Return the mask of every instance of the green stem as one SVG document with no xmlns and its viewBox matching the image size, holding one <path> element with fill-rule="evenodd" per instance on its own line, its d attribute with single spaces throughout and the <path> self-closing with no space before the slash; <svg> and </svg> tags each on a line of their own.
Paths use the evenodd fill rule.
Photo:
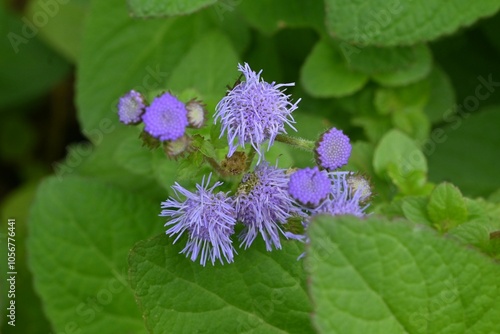
<svg viewBox="0 0 500 334">
<path fill-rule="evenodd" d="M 248 171 L 251 165 L 256 153 L 256 150 L 252 147 L 251 146 L 249 153 L 248 152 L 246 163 L 245 170 Z"/>
<path fill-rule="evenodd" d="M 204 156 L 206 161 L 210 162 L 209 163 L 219 175 L 224 176 L 226 176 L 226 172 L 221 168 L 218 162 L 214 159 L 210 157 L 206 156 Z"/>
<path fill-rule="evenodd" d="M 281 142 L 282 142 L 303 150 L 310 151 L 314 150 L 315 146 L 315 142 L 301 138 L 297 137 L 293 137 L 288 135 L 278 134 L 280 135 L 277 135 L 275 140 Z"/>
</svg>

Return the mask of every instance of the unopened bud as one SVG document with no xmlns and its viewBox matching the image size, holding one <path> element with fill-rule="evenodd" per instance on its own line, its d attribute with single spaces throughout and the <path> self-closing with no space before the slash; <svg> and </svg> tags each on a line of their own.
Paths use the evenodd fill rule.
<svg viewBox="0 0 500 334">
<path fill-rule="evenodd" d="M 184 135 L 178 139 L 171 141 L 165 142 L 164 145 L 164 150 L 166 154 L 169 158 L 176 159 L 191 151 L 191 138 L 186 135 Z"/>
<path fill-rule="evenodd" d="M 187 113 L 189 126 L 193 128 L 200 128 L 204 126 L 206 122 L 207 116 L 207 112 L 204 104 L 197 100 L 193 99 L 186 104 Z"/>
</svg>

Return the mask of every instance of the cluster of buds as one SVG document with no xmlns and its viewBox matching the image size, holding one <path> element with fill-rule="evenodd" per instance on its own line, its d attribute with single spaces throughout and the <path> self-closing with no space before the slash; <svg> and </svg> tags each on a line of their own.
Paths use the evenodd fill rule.
<svg viewBox="0 0 500 334">
<path fill-rule="evenodd" d="M 187 127 L 199 129 L 205 125 L 207 116 L 205 105 L 194 99 L 186 103 L 182 102 L 168 91 L 154 98 L 152 102 L 148 105 L 144 97 L 138 91 L 132 90 L 120 98 L 118 105 L 118 115 L 121 122 L 127 125 L 133 125 L 144 124 L 144 129 L 141 135 L 144 144 L 151 148 L 155 148 L 162 144 L 167 156 L 171 158 L 176 158 L 180 157 L 191 150 L 191 138 L 186 132 Z"/>
</svg>

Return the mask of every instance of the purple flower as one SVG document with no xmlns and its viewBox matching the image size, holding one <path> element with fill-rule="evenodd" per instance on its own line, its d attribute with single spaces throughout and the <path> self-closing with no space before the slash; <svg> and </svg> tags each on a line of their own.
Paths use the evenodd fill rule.
<svg viewBox="0 0 500 334">
<path fill-rule="evenodd" d="M 291 114 L 296 109 L 300 99 L 294 103 L 289 102 L 289 97 L 280 88 L 294 85 L 293 83 L 283 84 L 268 83 L 259 77 L 263 70 L 258 73 L 252 71 L 247 63 L 238 65 L 238 70 L 244 74 L 246 81 L 239 83 L 216 105 L 215 122 L 220 121 L 222 125 L 221 137 L 227 132 L 229 148 L 228 157 L 232 155 L 239 146 L 243 148 L 249 142 L 259 155 L 259 162 L 262 155 L 260 148 L 264 141 L 269 140 L 268 149 L 272 146 L 276 136 L 281 133 L 286 133 L 284 126 L 286 124 L 295 130 L 291 123 L 295 122 Z"/>
<path fill-rule="evenodd" d="M 291 175 L 288 187 L 289 194 L 300 203 L 307 206 L 316 207 L 324 200 L 328 197 L 331 187 L 331 181 L 326 172 L 322 171 L 321 172 L 317 166 L 313 168 L 307 168 L 298 170 Z"/>
<path fill-rule="evenodd" d="M 350 156 L 352 147 L 348 138 L 342 131 L 335 128 L 332 128 L 327 131 L 321 136 L 316 145 L 315 152 L 317 162 L 319 166 L 329 170 L 334 170 L 343 166 L 347 163 Z"/>
<path fill-rule="evenodd" d="M 180 253 L 185 253 L 194 262 L 200 255 L 200 264 L 204 266 L 208 258 L 213 265 L 218 259 L 224 265 L 224 258 L 228 263 L 233 262 L 233 252 L 235 252 L 231 239 L 236 221 L 236 212 L 233 205 L 233 200 L 224 192 L 213 193 L 214 189 L 223 183 L 217 181 L 212 187 L 208 188 L 210 182 L 211 174 L 206 183 L 204 177 L 201 185 L 196 185 L 197 193 L 192 193 L 176 183 L 172 187 L 178 199 L 170 198 L 161 204 L 163 209 L 160 215 L 172 218 L 165 225 L 170 227 L 165 233 L 171 237 L 177 234 L 174 243 L 186 232 L 188 239 L 186 246 Z M 179 194 L 183 195 L 186 199 L 181 202 Z"/>
<path fill-rule="evenodd" d="M 145 107 L 144 98 L 138 91 L 132 90 L 126 94 L 119 99 L 118 106 L 118 114 L 120 122 L 128 125 L 133 124 L 137 124 L 141 122 L 141 117 L 144 112 Z"/>
<path fill-rule="evenodd" d="M 187 112 L 185 105 L 175 97 L 168 93 L 164 93 L 164 94 L 155 98 L 149 107 L 147 107 L 143 119 L 145 126 L 144 130 L 147 132 L 153 137 L 163 141 L 171 140 L 175 140 L 183 136 L 187 125 L 188 125 Z"/>
<path fill-rule="evenodd" d="M 273 246 L 277 249 L 281 248 L 279 233 L 284 233 L 280 225 L 286 223 L 288 218 L 300 214 L 300 210 L 294 205 L 294 201 L 287 191 L 289 178 L 284 170 L 276 167 L 270 166 L 266 161 L 257 166 L 253 173 L 249 173 L 244 176 L 238 190 L 235 201 L 235 205 L 237 214 L 237 220 L 244 224 L 244 228 L 239 237 L 246 249 L 251 245 L 259 233 L 264 240 L 268 251 L 271 251 Z"/>
<path fill-rule="evenodd" d="M 332 181 L 332 185 L 329 197 L 318 207 L 310 212 L 314 215 L 323 213 L 333 215 L 344 215 L 348 214 L 360 217 L 365 216 L 364 212 L 368 205 L 362 205 L 363 200 L 366 199 L 365 195 L 367 190 L 364 187 L 355 189 L 349 184 L 348 180 L 352 173 L 350 172 L 330 172 L 329 176 Z"/>
<path fill-rule="evenodd" d="M 331 172 L 327 174 L 331 181 L 330 191 L 328 197 L 318 207 L 307 210 L 310 217 L 320 214 L 327 214 L 335 216 L 340 215 L 353 215 L 358 217 L 362 217 L 366 215 L 364 211 L 369 206 L 362 203 L 367 199 L 367 195 L 371 194 L 370 190 L 365 188 L 368 184 L 354 188 L 350 184 L 349 179 L 353 174 L 350 172 Z M 310 218 L 302 220 L 302 225 L 304 229 L 303 234 L 297 234 L 290 232 L 286 232 L 285 235 L 288 238 L 298 240 L 305 243 L 310 242 L 306 232 L 311 220 Z M 302 258 L 306 254 L 304 253 L 300 255 L 298 259 Z"/>
</svg>

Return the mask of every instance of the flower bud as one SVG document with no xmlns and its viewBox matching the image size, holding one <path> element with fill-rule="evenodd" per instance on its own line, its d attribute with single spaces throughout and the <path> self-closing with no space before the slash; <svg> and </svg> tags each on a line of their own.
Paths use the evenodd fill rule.
<svg viewBox="0 0 500 334">
<path fill-rule="evenodd" d="M 195 128 L 200 128 L 204 126 L 206 122 L 207 116 L 207 112 L 204 104 L 199 101 L 192 99 L 186 105 L 188 121 L 190 127 Z"/>
</svg>

